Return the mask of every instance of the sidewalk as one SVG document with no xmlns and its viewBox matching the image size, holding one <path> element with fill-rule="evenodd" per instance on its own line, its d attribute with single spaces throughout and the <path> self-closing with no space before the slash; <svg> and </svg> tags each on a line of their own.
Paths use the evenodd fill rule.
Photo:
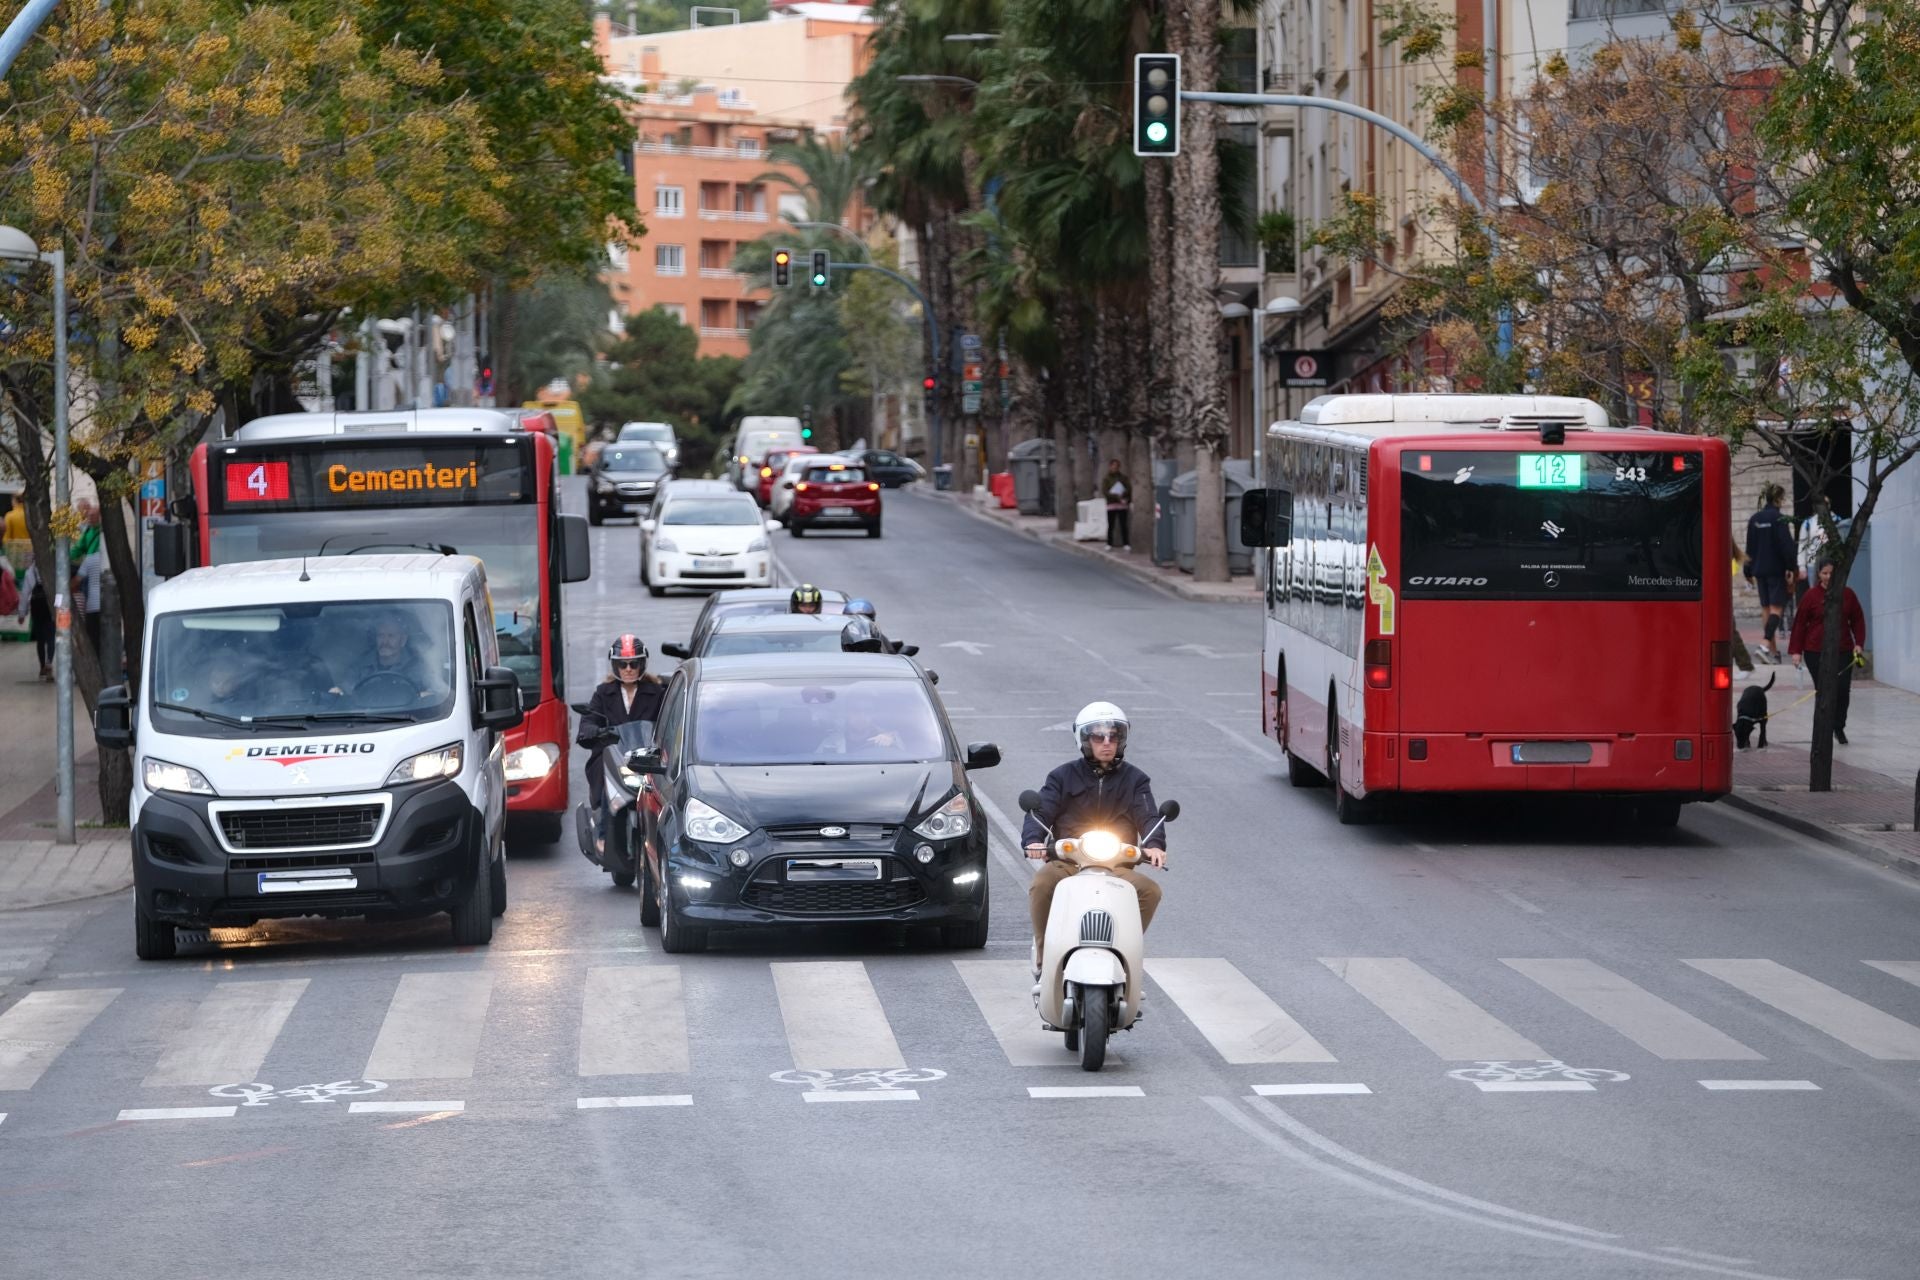
<svg viewBox="0 0 1920 1280">
<path fill-rule="evenodd" d="M 1817 794 L 1806 790 L 1813 710 L 1811 678 L 1787 665 L 1738 674 L 1736 691 L 1779 674 L 1770 696 L 1769 748 L 1735 753 L 1734 790 L 1725 803 L 1920 878 L 1920 837 L 1913 828 L 1916 770 L 1920 770 L 1920 695 L 1873 681 L 1856 681 L 1847 728 L 1851 745 L 1834 747 L 1833 791 Z"/>
<path fill-rule="evenodd" d="M 1208 603 L 1260 603 L 1263 597 L 1261 585 L 1251 576 L 1239 576 L 1224 584 L 1201 583 L 1174 567 L 1156 566 L 1148 556 L 1110 549 L 1102 542 L 1081 542 L 1058 530 L 1055 516 L 1023 516 L 1015 509 L 1000 508 L 995 497 L 980 501 L 970 494 L 937 491 L 921 483 L 894 492 L 952 504 L 973 516 L 1073 554 L 1104 563 L 1116 571 L 1182 599 Z"/>
<path fill-rule="evenodd" d="M 55 844 L 55 705 L 52 685 L 40 683 L 32 645 L 17 643 L 0 644 L 0 789 L 0 911 L 43 906 L 123 890 L 133 883 L 126 832 L 99 829 L 100 812 L 94 744 L 83 701 L 75 699 L 76 804 L 79 844 L 69 847 Z"/>
</svg>

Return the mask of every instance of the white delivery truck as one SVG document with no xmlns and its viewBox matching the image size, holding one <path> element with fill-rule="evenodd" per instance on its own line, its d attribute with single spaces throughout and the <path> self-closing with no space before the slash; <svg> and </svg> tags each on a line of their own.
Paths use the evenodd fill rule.
<svg viewBox="0 0 1920 1280">
<path fill-rule="evenodd" d="M 728 476 L 739 490 L 756 493 L 757 469 L 769 451 L 775 448 L 803 444 L 803 424 L 798 417 L 749 415 L 740 420 L 732 454 L 728 460 Z"/>
<path fill-rule="evenodd" d="M 454 944 L 489 943 L 493 918 L 505 910 L 503 734 L 522 719 L 520 685 L 499 658 L 485 571 L 479 560 L 461 555 L 402 554 L 259 561 L 193 569 L 155 587 L 149 597 L 138 687 L 105 689 L 98 700 L 94 733 L 102 748 L 133 748 L 132 844 L 136 953 L 146 961 L 175 955 L 176 927 L 205 928 L 300 916 L 375 918 L 449 913 Z"/>
</svg>

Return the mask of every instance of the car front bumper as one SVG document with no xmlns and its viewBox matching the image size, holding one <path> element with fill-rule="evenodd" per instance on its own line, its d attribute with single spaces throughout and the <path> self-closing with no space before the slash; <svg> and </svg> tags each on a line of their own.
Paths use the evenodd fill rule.
<svg viewBox="0 0 1920 1280">
<path fill-rule="evenodd" d="M 758 833 L 741 844 L 750 853 L 747 867 L 736 867 L 727 859 L 732 847 L 682 846 L 667 853 L 665 890 L 679 917 L 698 927 L 723 929 L 797 925 L 869 923 L 954 924 L 977 922 L 986 906 L 988 883 L 985 838 L 933 842 L 909 837 L 906 851 L 813 841 L 792 845 L 771 841 Z M 878 879 L 818 880 L 791 875 L 796 866 L 842 860 L 879 862 Z M 910 850 L 922 845 L 936 849 L 933 862 L 920 864 Z"/>
<path fill-rule="evenodd" d="M 772 586 L 772 554 L 767 551 L 717 557 L 697 557 L 687 553 L 653 551 L 650 557 L 650 582 L 665 587 L 762 586 Z M 722 562 L 727 566 L 723 569 L 715 566 Z M 704 568 L 699 561 L 709 562 Z"/>
</svg>

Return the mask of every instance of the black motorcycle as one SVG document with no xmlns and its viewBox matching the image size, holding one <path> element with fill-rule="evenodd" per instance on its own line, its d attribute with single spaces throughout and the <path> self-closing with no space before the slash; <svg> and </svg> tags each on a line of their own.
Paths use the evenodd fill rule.
<svg viewBox="0 0 1920 1280">
<path fill-rule="evenodd" d="M 576 823 L 581 851 L 587 859 L 610 874 L 616 887 L 627 888 L 635 883 L 640 848 L 644 833 L 645 813 L 637 803 L 640 791 L 647 785 L 645 777 L 626 768 L 630 753 L 653 746 L 655 739 L 655 722 L 641 719 L 615 728 L 604 728 L 594 738 L 581 740 L 581 745 L 602 750 L 600 765 L 605 775 L 604 804 L 597 813 L 588 801 L 576 806 Z M 588 714 L 584 703 L 573 707 L 578 714 Z"/>
</svg>

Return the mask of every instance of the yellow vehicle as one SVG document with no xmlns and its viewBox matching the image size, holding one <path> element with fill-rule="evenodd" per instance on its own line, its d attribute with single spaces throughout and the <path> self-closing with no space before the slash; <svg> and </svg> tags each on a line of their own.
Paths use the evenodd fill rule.
<svg viewBox="0 0 1920 1280">
<path fill-rule="evenodd" d="M 586 440 L 586 423 L 578 402 L 569 396 L 543 397 L 524 402 L 523 408 L 531 410 L 544 410 L 552 415 L 556 423 L 559 449 L 559 469 L 564 475 L 586 470 L 584 455 Z"/>
</svg>

